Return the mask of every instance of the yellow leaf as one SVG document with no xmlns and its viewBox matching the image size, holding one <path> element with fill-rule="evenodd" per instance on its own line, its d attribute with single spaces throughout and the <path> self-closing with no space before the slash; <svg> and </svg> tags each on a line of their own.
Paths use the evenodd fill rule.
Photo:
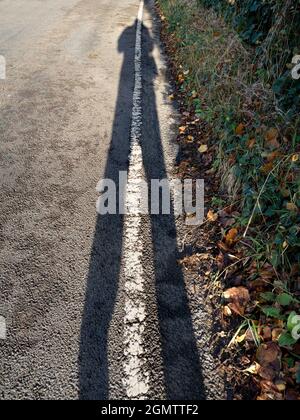
<svg viewBox="0 0 300 420">
<path fill-rule="evenodd" d="M 238 336 L 235 341 L 240 344 L 240 342 L 241 344 L 244 340 L 245 342 L 246 334 L 243 334 L 239 336 Z"/>
<path fill-rule="evenodd" d="M 214 222 L 218 220 L 218 214 L 213 212 L 212 210 L 209 210 L 207 215 L 207 219 L 212 222 Z"/>
<path fill-rule="evenodd" d="M 277 389 L 279 390 L 277 391 L 284 392 L 286 389 L 286 383 L 285 383 L 282 381 L 278 381 L 277 383 L 276 381 L 276 385 L 275 383 Z"/>
<path fill-rule="evenodd" d="M 286 205 L 287 210 L 294 212 L 297 212 L 298 210 L 298 208 L 294 203 L 290 202 Z"/>
<path fill-rule="evenodd" d="M 204 145 L 201 145 L 198 149 L 199 153 L 204 153 L 208 151 L 208 146 L 203 144 Z"/>
<path fill-rule="evenodd" d="M 269 162 L 265 164 L 260 168 L 261 172 L 266 173 L 264 174 L 269 174 L 273 169 L 273 162 Z"/>
<path fill-rule="evenodd" d="M 297 162 L 299 159 L 299 155 L 298 154 L 294 154 L 292 157 L 292 162 Z"/>
<path fill-rule="evenodd" d="M 260 365 L 256 362 L 254 362 L 250 367 L 245 370 L 245 372 L 247 372 L 251 374 L 255 374 L 254 375 L 258 374 L 258 373 L 260 369 Z"/>
<path fill-rule="evenodd" d="M 175 97 L 174 94 L 170 94 L 172 95 L 169 95 L 169 100 L 172 101 L 176 98 Z"/>
<path fill-rule="evenodd" d="M 193 142 L 194 141 L 194 137 L 191 135 L 190 134 L 187 138 L 188 142 Z"/>
</svg>

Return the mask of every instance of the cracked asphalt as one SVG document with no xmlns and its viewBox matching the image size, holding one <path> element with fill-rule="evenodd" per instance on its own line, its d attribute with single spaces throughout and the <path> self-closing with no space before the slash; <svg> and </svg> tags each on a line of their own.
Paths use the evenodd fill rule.
<svg viewBox="0 0 300 420">
<path fill-rule="evenodd" d="M 128 171 L 134 82 L 134 59 L 136 36 L 136 21 L 140 0 L 0 0 L 0 54 L 6 58 L 6 80 L 0 80 L 0 316 L 6 323 L 7 340 L 0 339 L 0 399 L 82 399 L 107 400 L 135 398 L 181 400 L 224 399 L 224 381 L 217 371 L 209 344 L 210 330 L 213 320 L 201 291 L 196 295 L 191 292 L 189 281 L 176 263 L 181 242 L 182 223 L 172 215 L 143 216 L 140 233 L 143 250 L 141 257 L 144 287 L 139 297 L 144 312 L 135 317 L 140 320 L 138 343 L 132 334 L 130 344 L 147 372 L 147 386 L 141 392 L 128 390 L 139 373 L 132 360 L 128 359 L 128 337 L 125 332 L 127 286 L 124 265 L 126 242 L 126 219 L 121 215 L 96 215 L 96 186 L 101 178 L 113 179 L 118 186 L 118 171 Z M 142 32 L 142 129 L 141 150 L 145 180 L 170 177 L 177 151 L 174 141 L 177 113 L 168 98 L 171 89 L 167 79 L 166 64 L 159 40 L 159 28 L 152 1 L 145 2 Z"/>
</svg>

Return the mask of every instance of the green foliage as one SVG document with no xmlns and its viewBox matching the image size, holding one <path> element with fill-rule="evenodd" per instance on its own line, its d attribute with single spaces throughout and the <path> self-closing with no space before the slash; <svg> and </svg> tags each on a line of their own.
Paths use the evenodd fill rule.
<svg viewBox="0 0 300 420">
<path fill-rule="evenodd" d="M 274 318 L 278 319 L 282 317 L 281 316 L 280 312 L 281 312 L 279 308 L 271 307 L 263 307 L 262 309 L 264 314 L 268 317 Z"/>
<path fill-rule="evenodd" d="M 167 19 L 167 28 L 171 32 L 172 52 L 176 51 L 174 61 L 181 76 L 177 84 L 185 99 L 186 108 L 192 112 L 211 129 L 210 144 L 218 152 L 211 169 L 221 177 L 222 200 L 215 196 L 211 201 L 211 206 L 220 210 L 231 204 L 235 212 L 234 222 L 241 238 L 242 249 L 249 257 L 252 266 L 257 268 L 257 273 L 251 271 L 244 283 L 264 281 L 265 286 L 252 293 L 255 300 L 252 315 L 244 321 L 232 342 L 243 328 L 250 328 L 257 346 L 261 338 L 256 331 L 258 325 L 274 325 L 281 335 L 272 334 L 272 340 L 278 342 L 285 352 L 285 361 L 291 368 L 296 366 L 292 350 L 297 341 L 291 333 L 296 326 L 294 317 L 300 312 L 297 271 L 300 263 L 300 124 L 300 82 L 291 78 L 291 62 L 294 55 L 299 54 L 300 24 L 300 0 L 236 0 L 230 5 L 227 0 L 197 0 L 199 4 L 180 0 L 159 0 L 162 10 Z M 295 380 L 300 384 L 300 367 Z M 203 6 L 215 9 L 204 11 Z"/>
<path fill-rule="evenodd" d="M 206 7 L 211 7 L 223 16 L 233 27 L 239 34 L 242 40 L 255 48 L 256 54 L 256 64 L 261 68 L 257 70 L 262 72 L 264 68 L 268 82 L 273 83 L 273 90 L 278 100 L 279 105 L 290 117 L 298 114 L 300 110 L 300 80 L 293 80 L 291 76 L 291 71 L 287 70 L 287 66 L 292 60 L 293 56 L 300 53 L 300 47 L 299 43 L 300 35 L 300 0 L 237 0 L 232 4 L 226 0 L 198 0 L 199 4 Z"/>
<path fill-rule="evenodd" d="M 275 294 L 271 292 L 263 292 L 265 293 L 261 293 L 261 299 L 262 299 L 267 302 L 271 302 L 271 303 L 275 302 L 276 298 Z"/>
<path fill-rule="evenodd" d="M 245 230 L 251 218 L 251 227 L 247 236 L 258 261 L 269 261 L 277 271 L 290 270 L 291 266 L 300 262 L 300 211 L 291 211 L 292 205 L 300 210 L 300 182 L 299 177 L 300 165 L 299 104 L 300 82 L 291 78 L 291 69 L 286 69 L 286 60 L 291 61 L 297 41 L 295 37 L 299 34 L 299 8 L 291 7 L 300 1 L 248 0 L 236 1 L 231 6 L 227 0 L 198 0 L 198 6 L 194 4 L 189 7 L 181 0 L 159 0 L 168 21 L 168 28 L 177 46 L 177 58 L 185 77 L 180 89 L 186 96 L 187 105 L 194 109 L 197 117 L 211 125 L 218 142 L 218 155 L 212 167 L 224 178 L 223 188 L 234 201 L 241 196 L 241 214 L 236 223 Z M 272 158 L 273 149 L 268 147 L 265 140 L 266 131 L 272 127 L 277 127 L 279 133 L 277 150 L 280 156 Z M 250 47 L 245 48 L 222 18 L 210 10 L 204 17 L 203 6 L 212 7 L 238 30 L 242 38 Z M 242 123 L 246 126 L 241 135 L 236 132 L 237 126 Z M 253 137 L 256 142 L 249 148 L 248 143 Z M 293 154 L 297 155 L 297 161 L 292 161 Z M 275 103 L 271 85 L 277 98 Z M 282 52 L 283 43 L 286 51 Z M 278 111 L 279 107 L 286 112 Z"/>
<path fill-rule="evenodd" d="M 290 347 L 294 345 L 294 344 L 298 341 L 294 339 L 289 332 L 285 332 L 287 333 L 283 333 L 279 338 L 278 342 L 280 346 L 285 347 Z"/>
<path fill-rule="evenodd" d="M 285 306 L 289 306 L 294 300 L 293 296 L 290 296 L 292 295 L 286 293 L 282 293 L 277 297 L 277 301 L 280 305 Z"/>
<path fill-rule="evenodd" d="M 294 310 L 293 312 L 291 312 L 288 318 L 287 323 L 287 328 L 290 333 L 293 331 L 293 330 L 299 323 L 297 316 L 297 314 Z"/>
</svg>

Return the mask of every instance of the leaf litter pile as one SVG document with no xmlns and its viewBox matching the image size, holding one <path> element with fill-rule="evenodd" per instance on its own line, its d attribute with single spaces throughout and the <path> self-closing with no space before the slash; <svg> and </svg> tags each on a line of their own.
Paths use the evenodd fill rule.
<svg viewBox="0 0 300 420">
<path fill-rule="evenodd" d="M 178 129 L 178 141 L 180 149 L 177 165 L 178 176 L 185 179 L 205 179 L 205 207 L 206 217 L 203 225 L 190 228 L 185 238 L 185 245 L 191 250 L 180 262 L 184 268 L 198 273 L 198 279 L 213 305 L 218 325 L 213 345 L 217 350 L 221 365 L 228 382 L 233 389 L 233 399 L 284 400 L 300 400 L 300 313 L 299 232 L 300 210 L 299 184 L 300 136 L 292 125 L 286 126 L 266 111 L 272 109 L 270 97 L 258 89 L 251 100 L 246 100 L 238 110 L 228 112 L 228 116 L 210 116 L 209 104 L 211 88 L 209 74 L 203 82 L 199 76 L 199 69 L 185 63 L 191 56 L 190 48 L 184 49 L 182 38 L 191 28 L 195 18 L 195 9 L 177 1 L 157 1 L 158 10 L 162 23 L 162 36 L 169 59 L 169 65 L 174 83 L 174 91 L 168 100 L 177 102 L 181 112 L 181 123 Z M 222 31 L 228 31 L 214 15 L 210 18 L 220 26 L 220 33 L 213 32 L 210 36 L 219 38 Z M 201 44 L 206 40 L 205 24 L 209 23 L 208 12 L 201 26 Z M 226 120 L 221 130 L 217 120 L 222 118 Z M 197 41 L 192 37 L 193 45 Z M 228 62 L 219 65 L 228 66 Z"/>
</svg>

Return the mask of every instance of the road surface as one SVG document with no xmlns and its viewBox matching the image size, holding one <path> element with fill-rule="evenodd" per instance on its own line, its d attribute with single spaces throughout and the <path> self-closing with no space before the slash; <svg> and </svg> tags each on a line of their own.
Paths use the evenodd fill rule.
<svg viewBox="0 0 300 420">
<path fill-rule="evenodd" d="M 0 399 L 7 399 L 190 399 L 221 398 L 223 391 L 200 326 L 203 315 L 190 303 L 182 272 L 176 263 L 179 242 L 175 217 L 171 215 L 132 218 L 119 215 L 100 215 L 96 214 L 97 184 L 103 178 L 114 180 L 118 188 L 119 171 L 128 171 L 149 180 L 169 177 L 176 149 L 172 141 L 176 113 L 168 99 L 170 92 L 158 38 L 153 2 L 146 0 L 141 24 L 141 0 L 0 0 L 0 54 L 6 58 L 6 79 L 0 81 L 0 315 L 5 322 L 6 334 L 0 341 Z M 134 146 L 132 127 L 137 122 L 140 138 Z M 135 105 L 141 115 L 134 114 Z"/>
</svg>

